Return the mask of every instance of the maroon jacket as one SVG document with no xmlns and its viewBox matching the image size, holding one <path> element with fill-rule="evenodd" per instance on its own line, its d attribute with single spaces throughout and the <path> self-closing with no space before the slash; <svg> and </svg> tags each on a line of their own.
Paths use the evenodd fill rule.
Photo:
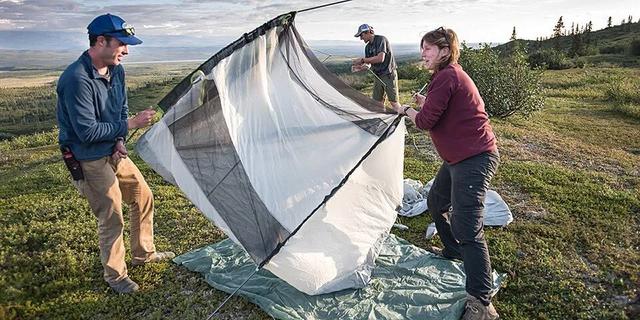
<svg viewBox="0 0 640 320">
<path fill-rule="evenodd" d="M 495 136 L 489 122 L 488 114 L 485 112 L 484 103 L 473 81 L 458 64 L 451 64 L 433 75 L 427 90 L 426 100 L 422 108 L 416 116 L 415 122 L 417 127 L 424 130 L 429 130 L 432 140 L 440 156 L 451 165 L 471 157 L 487 151 L 497 151 Z"/>
</svg>

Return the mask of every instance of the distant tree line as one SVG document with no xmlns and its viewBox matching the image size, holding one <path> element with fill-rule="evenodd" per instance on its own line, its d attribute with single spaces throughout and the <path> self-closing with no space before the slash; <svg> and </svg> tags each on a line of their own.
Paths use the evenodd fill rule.
<svg viewBox="0 0 640 320">
<path fill-rule="evenodd" d="M 583 24 L 572 22 L 570 28 L 566 27 L 563 17 L 561 15 L 553 27 L 551 36 L 546 36 L 537 37 L 535 42 L 530 43 L 527 48 L 529 52 L 528 57 L 528 61 L 533 67 L 537 67 L 553 69 L 563 69 L 570 68 L 574 66 L 582 67 L 585 63 L 580 57 L 601 54 L 623 54 L 628 53 L 635 56 L 640 55 L 640 39 L 635 38 L 628 42 L 620 42 L 612 43 L 604 41 L 600 43 L 598 39 L 593 37 L 593 22 L 589 21 Z M 617 27 L 619 31 L 631 32 L 634 23 L 633 16 L 629 15 L 628 17 L 622 20 L 620 25 L 613 25 L 613 18 L 608 16 L 606 29 Z M 514 46 L 519 44 L 516 35 L 515 25 L 512 30 L 512 34 L 510 38 Z M 548 43 L 543 47 L 543 42 Z"/>
</svg>

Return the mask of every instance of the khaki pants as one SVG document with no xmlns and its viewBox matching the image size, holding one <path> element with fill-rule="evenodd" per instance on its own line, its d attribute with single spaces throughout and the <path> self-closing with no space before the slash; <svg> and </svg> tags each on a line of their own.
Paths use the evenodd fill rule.
<svg viewBox="0 0 640 320">
<path fill-rule="evenodd" d="M 98 221 L 98 230 L 101 261 L 104 269 L 104 279 L 110 284 L 114 284 L 127 277 L 127 268 L 125 262 L 125 249 L 123 239 L 124 221 L 122 211 L 122 199 L 128 204 L 130 211 L 130 224 L 132 259 L 137 262 L 145 262 L 155 251 L 153 240 L 153 215 L 154 211 L 153 196 L 149 187 L 137 167 L 128 157 L 114 162 L 109 156 L 100 159 L 91 161 L 80 161 L 85 179 L 73 182 L 80 193 L 87 198 L 90 206 Z"/>
<path fill-rule="evenodd" d="M 385 93 L 389 101 L 394 102 L 398 102 L 398 95 L 399 97 L 398 88 L 398 78 L 397 73 L 395 70 L 393 73 L 379 76 L 378 75 L 379 79 L 374 79 L 374 82 L 372 98 L 377 101 L 384 103 Z"/>
</svg>

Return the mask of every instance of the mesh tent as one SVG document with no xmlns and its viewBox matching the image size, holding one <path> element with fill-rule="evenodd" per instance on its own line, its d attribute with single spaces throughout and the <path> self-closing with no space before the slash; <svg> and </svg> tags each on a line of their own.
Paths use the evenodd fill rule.
<svg viewBox="0 0 640 320">
<path fill-rule="evenodd" d="M 218 52 L 176 86 L 160 103 L 165 116 L 140 138 L 136 148 L 143 159 L 166 180 L 178 186 L 193 203 L 234 242 L 242 247 L 253 261 L 302 292 L 312 295 L 365 286 L 369 281 L 379 249 L 395 220 L 403 195 L 402 173 L 405 126 L 401 116 L 385 111 L 383 106 L 346 85 L 317 59 L 296 30 L 294 23 L 295 13 L 288 13 L 269 21 Z"/>
</svg>

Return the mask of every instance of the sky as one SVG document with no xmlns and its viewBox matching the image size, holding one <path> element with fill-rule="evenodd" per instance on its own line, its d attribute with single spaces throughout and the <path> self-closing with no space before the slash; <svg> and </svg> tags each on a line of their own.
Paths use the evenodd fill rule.
<svg viewBox="0 0 640 320">
<path fill-rule="evenodd" d="M 515 25 L 518 38 L 529 39 L 551 35 L 553 27 L 561 15 L 567 28 L 574 22 L 583 25 L 592 20 L 594 31 L 606 26 L 607 18 L 611 16 L 615 25 L 632 14 L 634 22 L 640 20 L 640 6 L 637 0 L 525 0 L 354 0 L 343 4 L 298 14 L 296 18 L 296 26 L 306 40 L 327 40 L 358 41 L 353 36 L 359 23 L 367 23 L 372 25 L 376 33 L 384 35 L 393 43 L 417 43 L 424 33 L 440 26 L 450 27 L 457 32 L 460 39 L 472 43 L 480 42 L 497 43 L 507 42 Z M 218 39 L 235 39 L 281 13 L 300 10 L 337 0 L 310 1 L 306 0 L 130 0 L 103 1 L 85 0 L 0 0 L 0 31 L 52 31 L 86 33 L 86 26 L 96 16 L 107 12 L 121 16 L 130 24 L 135 26 L 137 35 L 144 40 L 144 35 L 157 36 L 168 35 L 193 37 L 194 46 Z"/>
</svg>

